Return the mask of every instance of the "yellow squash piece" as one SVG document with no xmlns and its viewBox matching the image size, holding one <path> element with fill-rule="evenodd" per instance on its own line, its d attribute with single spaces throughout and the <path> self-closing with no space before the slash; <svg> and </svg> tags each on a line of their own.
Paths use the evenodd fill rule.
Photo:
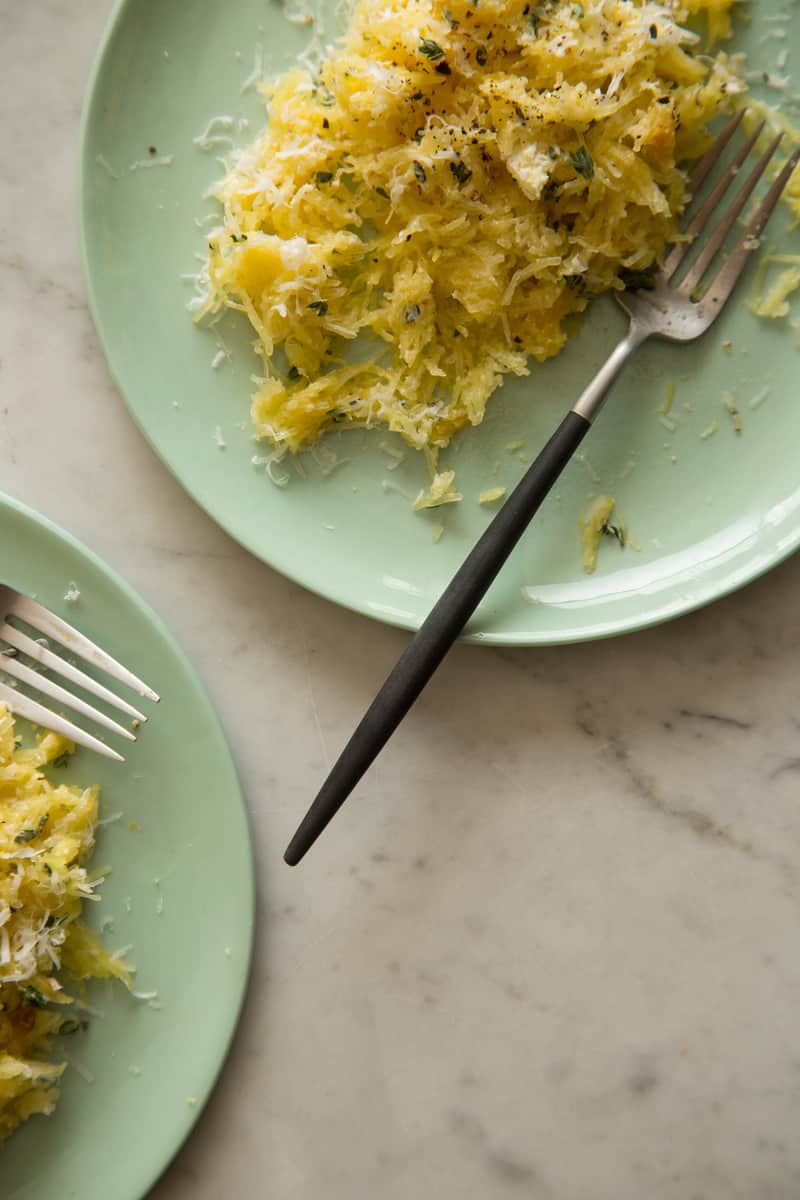
<svg viewBox="0 0 800 1200">
<path fill-rule="evenodd" d="M 615 500 L 607 496 L 600 496 L 591 505 L 585 515 L 581 517 L 580 526 L 583 551 L 583 566 L 586 574 L 593 574 L 597 568 L 599 548 L 603 538 L 608 531 L 611 518 L 615 508 Z"/>
</svg>

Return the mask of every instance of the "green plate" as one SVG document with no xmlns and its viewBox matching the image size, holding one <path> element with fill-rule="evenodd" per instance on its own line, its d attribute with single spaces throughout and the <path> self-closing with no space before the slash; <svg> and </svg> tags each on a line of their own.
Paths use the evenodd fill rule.
<svg viewBox="0 0 800 1200">
<path fill-rule="evenodd" d="M 491 517 L 478 501 L 479 491 L 501 485 L 510 488 L 568 408 L 624 330 L 623 318 L 608 298 L 596 304 L 582 331 L 557 361 L 535 368 L 529 380 L 509 382 L 493 400 L 484 427 L 463 433 L 444 457 L 466 499 L 441 514 L 412 514 L 409 505 L 426 478 L 422 460 L 410 451 L 397 466 L 398 443 L 378 432 L 342 434 L 326 444 L 344 463 L 328 474 L 328 454 L 302 456 L 283 489 L 269 481 L 250 432 L 250 327 L 234 316 L 217 330 L 231 355 L 211 367 L 221 345 L 214 332 L 194 327 L 186 308 L 214 204 L 203 196 L 223 169 L 213 150 L 204 152 L 194 142 L 215 115 L 234 117 L 233 139 L 245 143 L 263 123 L 263 106 L 247 82 L 263 60 L 266 75 L 285 69 L 308 43 L 308 31 L 287 19 L 287 9 L 269 0 L 128 0 L 115 9 L 90 85 L 83 129 L 81 214 L 84 263 L 91 304 L 110 367 L 138 425 L 180 482 L 214 519 L 253 553 L 310 589 L 370 616 L 408 628 L 416 628 Z M 787 322 L 764 324 L 747 311 L 748 283 L 710 336 L 690 347 L 648 346 L 642 350 L 586 444 L 586 458 L 573 463 L 482 605 L 468 631 L 475 638 L 498 644 L 543 644 L 581 640 L 638 629 L 705 604 L 756 577 L 796 549 L 800 532 L 800 491 L 795 456 L 785 451 L 800 439 L 800 410 L 794 390 L 798 351 Z M 623 551 L 608 541 L 595 576 L 583 574 L 578 527 L 581 513 L 598 492 L 614 495 L 640 549 Z M 735 47 L 749 51 L 751 67 L 772 67 L 784 49 L 791 64 L 800 57 L 800 22 L 786 23 L 787 39 L 773 37 L 782 0 L 759 0 Z M 745 431 L 738 437 L 721 398 L 729 389 L 741 409 Z M 335 30 L 335 0 L 325 1 L 325 37 Z M 669 418 L 658 413 L 670 382 L 676 399 Z M 781 237 L 783 249 L 799 251 L 800 237 Z M 432 539 L 440 518 L 446 529 L 437 545 Z M 135 166 L 165 156 L 172 165 Z M 719 432 L 701 437 L 716 421 Z M 522 452 L 506 449 L 520 439 Z"/>
<path fill-rule="evenodd" d="M 254 889 L 248 822 L 235 770 L 220 725 L 191 667 L 152 611 L 100 561 L 66 534 L 11 500 L 0 496 L 0 543 L 3 547 L 2 581 L 35 596 L 140 674 L 163 698 L 121 765 L 80 750 L 63 776 L 67 782 L 102 785 L 101 817 L 123 815 L 100 829 L 94 863 L 113 867 L 102 889 L 102 903 L 87 906 L 95 929 L 114 919 L 103 936 L 112 949 L 130 945 L 129 958 L 137 965 L 136 991 L 159 993 L 154 1005 L 131 997 L 121 985 L 92 984 L 91 1005 L 98 1010 L 87 1031 L 62 1040 L 65 1057 L 76 1066 L 65 1074 L 61 1098 L 53 1117 L 34 1117 L 0 1149 L 3 1200 L 141 1200 L 187 1136 L 214 1084 L 236 1025 L 248 975 L 253 927 Z M 62 597 L 73 580 L 81 592 L 78 602 L 68 605 Z"/>
</svg>

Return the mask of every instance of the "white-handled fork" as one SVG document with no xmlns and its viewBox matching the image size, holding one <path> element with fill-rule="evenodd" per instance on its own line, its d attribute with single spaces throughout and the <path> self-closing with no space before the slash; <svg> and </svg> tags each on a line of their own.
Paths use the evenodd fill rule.
<svg viewBox="0 0 800 1200">
<path fill-rule="evenodd" d="M 129 741 L 136 741 L 134 729 L 147 720 L 146 715 L 88 674 L 38 640 L 44 638 L 57 643 L 69 653 L 100 669 L 148 701 L 159 702 L 159 696 L 136 676 L 72 626 L 35 601 L 10 587 L 0 584 L 0 674 L 10 675 L 21 684 L 86 718 L 101 727 Z M 72 722 L 17 688 L 0 681 L 0 699 L 13 713 L 115 761 L 125 761 L 121 754 Z M 57 682 L 44 671 L 52 673 L 128 716 L 133 728 L 126 727 Z M 21 625 L 29 627 L 33 635 L 25 632 Z M 37 664 L 39 669 L 28 664 L 25 659 Z"/>
</svg>

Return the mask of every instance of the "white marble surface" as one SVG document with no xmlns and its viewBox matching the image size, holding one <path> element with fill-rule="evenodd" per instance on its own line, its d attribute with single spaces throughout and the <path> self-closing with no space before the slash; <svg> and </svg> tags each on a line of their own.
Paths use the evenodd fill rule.
<svg viewBox="0 0 800 1200">
<path fill-rule="evenodd" d="M 797 613 L 800 561 L 792 562 L 742 594 L 666 628 L 607 644 L 537 652 L 461 648 L 452 658 L 312 860 L 293 873 L 280 862 L 283 846 L 327 766 L 406 639 L 304 593 L 243 553 L 188 500 L 142 442 L 110 383 L 85 303 L 75 242 L 75 178 L 78 118 L 85 78 L 107 11 L 107 0 L 42 0 L 26 5 L 0 0 L 0 70 L 5 104 L 0 146 L 0 487 L 64 524 L 117 568 L 164 616 L 198 667 L 229 731 L 253 813 L 261 888 L 257 949 L 250 996 L 232 1056 L 196 1133 L 153 1193 L 153 1200 L 203 1200 L 266 1195 L 282 1200 L 505 1200 L 795 1200 L 800 1193 L 800 958 L 797 929 L 800 888 L 800 624 Z"/>
</svg>

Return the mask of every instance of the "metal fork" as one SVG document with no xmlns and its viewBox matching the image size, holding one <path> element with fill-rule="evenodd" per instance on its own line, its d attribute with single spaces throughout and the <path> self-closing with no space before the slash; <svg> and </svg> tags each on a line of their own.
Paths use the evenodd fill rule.
<svg viewBox="0 0 800 1200">
<path fill-rule="evenodd" d="M 17 657 L 20 654 L 130 717 L 134 729 L 147 720 L 146 715 L 98 681 L 11 622 L 18 621 L 29 627 L 35 634 L 58 643 L 72 654 L 99 668 L 144 698 L 157 703 L 160 697 L 126 668 L 73 627 L 40 604 L 12 588 L 0 584 L 0 672 L 12 676 L 21 683 L 128 741 L 136 741 L 135 733 Z M 14 687 L 0 681 L 0 701 L 16 714 L 65 737 L 77 744 L 117 761 L 125 761 L 123 756 L 91 734 Z"/>
<path fill-rule="evenodd" d="M 658 270 L 653 289 L 616 294 L 630 321 L 629 330 L 491 523 L 416 634 L 368 710 L 296 832 L 284 856 L 288 865 L 296 865 L 328 824 L 412 706 L 458 636 L 597 417 L 615 380 L 633 353 L 652 336 L 683 343 L 699 337 L 713 325 L 731 295 L 800 159 L 800 150 L 793 153 L 729 255 L 716 264 L 728 238 L 784 138 L 776 136 L 716 222 L 711 222 L 764 131 L 764 122 L 748 136 L 719 182 L 714 186 Z M 742 109 L 728 124 L 689 180 L 690 195 L 695 196 L 707 181 L 745 118 Z M 694 259 L 690 258 L 702 233 L 709 235 Z M 685 263 L 689 269 L 684 278 L 678 275 Z"/>
</svg>

